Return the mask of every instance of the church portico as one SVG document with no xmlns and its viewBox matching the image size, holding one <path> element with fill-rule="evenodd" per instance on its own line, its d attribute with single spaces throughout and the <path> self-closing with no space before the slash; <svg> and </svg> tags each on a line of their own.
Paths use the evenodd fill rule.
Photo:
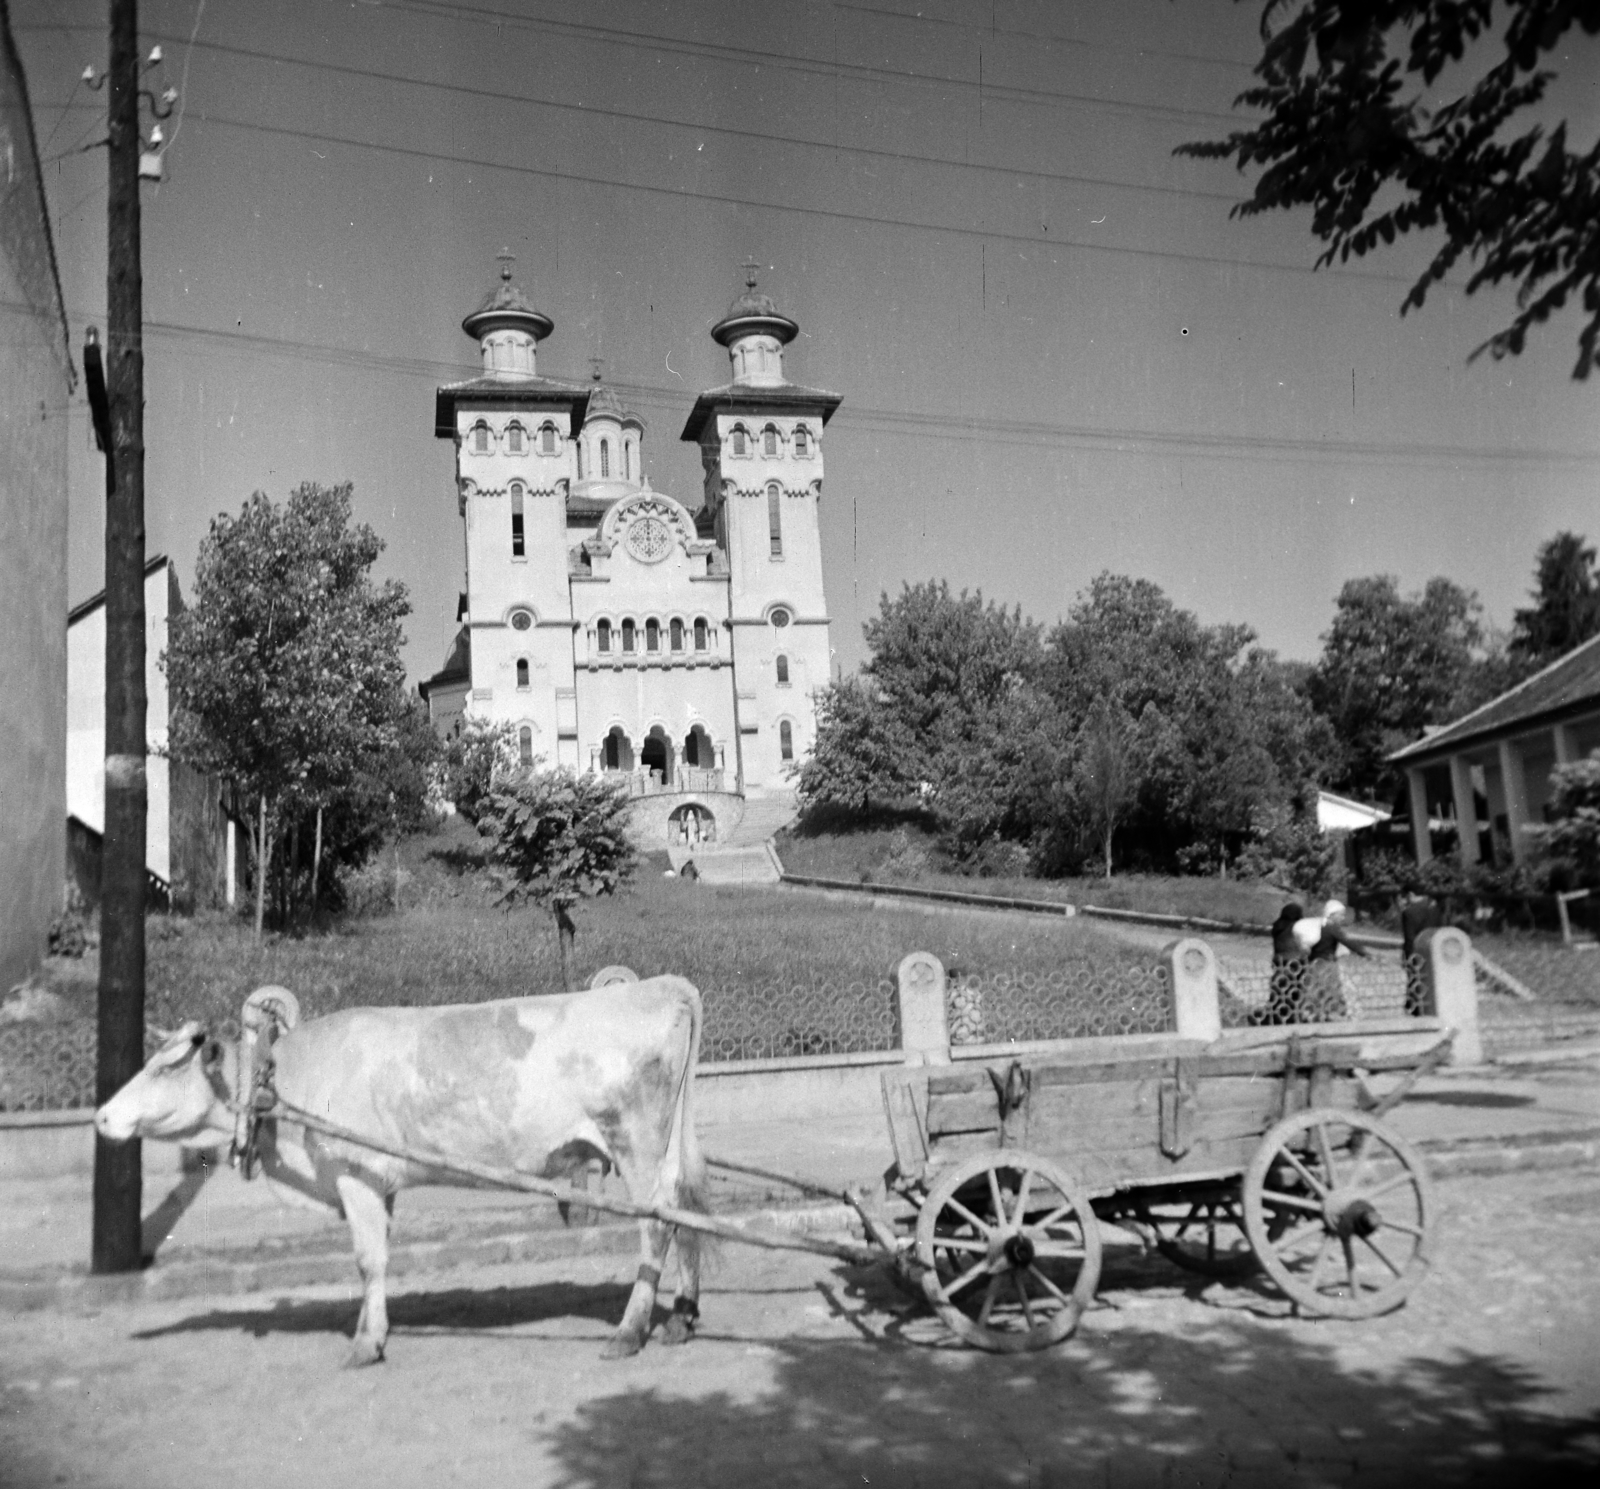
<svg viewBox="0 0 1600 1489">
<path fill-rule="evenodd" d="M 508 254 L 498 284 L 462 326 L 480 345 L 481 375 L 438 389 L 435 432 L 456 446 L 455 496 L 465 531 L 466 582 L 458 637 L 447 669 L 422 687 L 438 726 L 455 728 L 462 714 L 513 724 L 521 754 L 627 779 L 648 837 L 676 834 L 677 843 L 709 840 L 741 819 L 745 794 L 784 796 L 815 734 L 813 694 L 831 671 L 818 516 L 823 483 L 823 430 L 841 399 L 786 380 L 782 357 L 799 330 L 747 276 L 745 289 L 710 334 L 728 353 L 734 380 L 700 395 L 681 437 L 700 446 L 706 489 L 695 507 L 652 487 L 644 469 L 646 426 L 595 373 L 586 386 L 539 375 L 537 347 L 555 328 L 512 281 Z"/>
</svg>

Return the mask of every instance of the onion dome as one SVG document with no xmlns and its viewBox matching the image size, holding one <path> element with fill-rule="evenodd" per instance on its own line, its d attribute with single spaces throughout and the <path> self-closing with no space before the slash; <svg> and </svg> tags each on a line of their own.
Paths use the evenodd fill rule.
<svg viewBox="0 0 1600 1489">
<path fill-rule="evenodd" d="M 551 334 L 554 328 L 553 319 L 530 305 L 520 288 L 512 282 L 513 256 L 506 252 L 499 255 L 501 264 L 500 281 L 488 294 L 478 309 L 463 319 L 462 328 L 468 335 L 480 340 L 497 331 L 511 330 L 526 333 L 537 341 Z"/>
<path fill-rule="evenodd" d="M 721 345 L 728 348 L 735 339 L 753 334 L 775 337 L 781 346 L 795 339 L 799 329 L 797 322 L 779 313 L 772 298 L 756 289 L 756 264 L 748 261 L 744 266 L 746 270 L 746 289 L 731 304 L 726 315 L 711 328 L 711 336 Z"/>
</svg>

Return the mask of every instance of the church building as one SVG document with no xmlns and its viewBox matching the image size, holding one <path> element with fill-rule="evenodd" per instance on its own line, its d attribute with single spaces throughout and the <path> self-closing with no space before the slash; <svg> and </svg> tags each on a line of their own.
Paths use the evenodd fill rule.
<svg viewBox="0 0 1600 1489">
<path fill-rule="evenodd" d="M 656 841 L 694 842 L 727 833 L 751 799 L 792 796 L 795 770 L 815 738 L 813 691 L 829 681 L 830 650 L 819 535 L 825 427 L 841 396 L 786 381 L 782 354 L 799 329 L 747 275 L 746 289 L 710 331 L 731 361 L 731 381 L 699 394 L 680 437 L 700 446 L 704 490 L 691 502 L 653 488 L 645 471 L 645 424 L 598 378 L 586 385 L 539 376 L 536 353 L 555 322 L 529 304 L 503 255 L 500 281 L 462 327 L 481 346 L 481 374 L 437 389 L 435 434 L 455 444 L 457 500 L 465 529 L 466 581 L 459 635 L 443 670 L 420 686 L 436 728 L 448 734 L 467 716 L 513 724 L 522 758 L 626 777 L 636 798 L 636 825 Z"/>
</svg>

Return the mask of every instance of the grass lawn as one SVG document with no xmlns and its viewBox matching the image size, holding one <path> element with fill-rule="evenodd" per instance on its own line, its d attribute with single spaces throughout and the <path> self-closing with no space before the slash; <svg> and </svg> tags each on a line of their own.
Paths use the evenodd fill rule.
<svg viewBox="0 0 1600 1489">
<path fill-rule="evenodd" d="M 147 1005 L 150 1021 L 167 1027 L 189 1018 L 235 1018 L 244 995 L 262 983 L 279 983 L 296 992 L 308 1017 L 351 1006 L 468 1002 L 560 990 L 559 956 L 551 917 L 529 908 L 500 910 L 474 861 L 476 838 L 461 825 L 413 840 L 402 848 L 402 909 L 397 913 L 343 916 L 324 929 L 252 941 L 248 919 L 215 913 L 190 918 L 154 916 L 149 919 Z M 668 971 L 686 976 L 709 995 L 856 983 L 876 986 L 910 950 L 934 951 L 951 971 L 987 976 L 999 973 L 1045 977 L 1070 967 L 1093 973 L 1149 964 L 1153 959 L 1090 923 L 879 909 L 780 890 L 713 886 L 662 877 L 663 860 L 645 862 L 633 886 L 614 899 L 585 904 L 577 910 L 576 975 L 583 985 L 603 965 L 622 962 L 644 976 Z M 87 961 L 54 982 L 88 1013 L 93 1007 L 93 968 Z"/>
<path fill-rule="evenodd" d="M 776 848 L 787 872 L 843 880 L 920 884 L 963 891 L 1168 914 L 1187 915 L 1269 925 L 1287 899 L 1281 890 L 1255 882 L 1207 877 L 1119 874 L 1109 880 L 1096 876 L 1054 879 L 1024 877 L 975 877 L 953 873 L 930 835 L 913 824 L 839 833 L 779 834 Z"/>
</svg>

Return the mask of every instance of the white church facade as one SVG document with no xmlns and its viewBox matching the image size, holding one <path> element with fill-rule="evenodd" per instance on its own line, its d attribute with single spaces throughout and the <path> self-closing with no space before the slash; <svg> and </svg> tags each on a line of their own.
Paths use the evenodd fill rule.
<svg viewBox="0 0 1600 1489">
<path fill-rule="evenodd" d="M 458 508 L 465 525 L 466 580 L 461 631 L 444 669 L 420 687 L 436 727 L 447 734 L 466 716 L 510 723 L 522 757 L 629 779 L 640 827 L 659 841 L 693 841 L 727 831 L 750 799 L 788 795 L 816 732 L 812 693 L 828 681 L 831 655 L 819 536 L 825 426 L 842 398 L 785 380 L 782 351 L 799 330 L 748 277 L 747 288 L 710 332 L 731 358 L 732 381 L 699 395 L 680 436 L 699 445 L 705 486 L 693 504 L 652 488 L 644 470 L 644 423 L 598 380 L 586 386 L 539 376 L 536 351 L 555 323 L 528 304 L 505 262 L 500 282 L 462 327 L 481 344 L 482 373 L 437 390 L 435 434 L 455 443 Z"/>
</svg>

